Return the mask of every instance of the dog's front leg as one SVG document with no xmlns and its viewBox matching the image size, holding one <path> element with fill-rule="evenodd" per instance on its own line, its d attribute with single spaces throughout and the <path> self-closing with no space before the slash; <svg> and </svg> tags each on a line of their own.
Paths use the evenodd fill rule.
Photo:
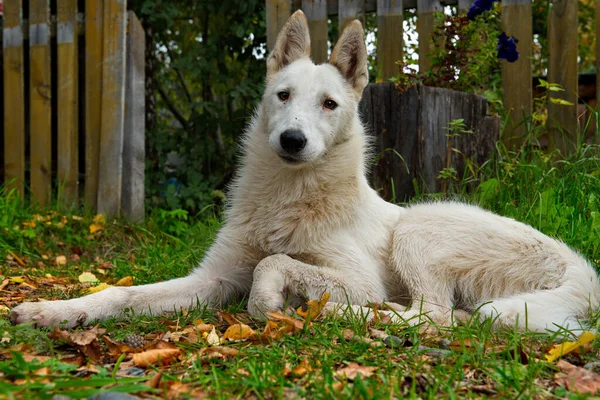
<svg viewBox="0 0 600 400">
<path fill-rule="evenodd" d="M 381 301 L 382 292 L 375 294 L 366 280 L 359 282 L 346 274 L 334 269 L 307 264 L 282 254 L 276 254 L 263 259 L 254 270 L 254 278 L 248 304 L 248 312 L 256 318 L 264 318 L 266 313 L 272 311 L 281 311 L 287 306 L 298 306 L 293 302 L 299 298 L 310 299 L 318 299 L 326 292 L 330 293 L 330 300 L 341 303 L 366 304 L 369 300 Z"/>
<path fill-rule="evenodd" d="M 236 294 L 246 294 L 250 289 L 252 281 L 252 267 L 246 263 L 244 251 L 240 243 L 223 233 L 219 235 L 200 266 L 186 277 L 153 284 L 129 287 L 111 287 L 100 292 L 79 298 L 67 300 L 23 303 L 10 311 L 10 318 L 13 323 L 23 323 L 30 322 L 37 326 L 48 326 L 61 325 L 65 327 L 72 327 L 79 324 L 90 324 L 95 321 L 122 315 L 126 309 L 130 310 L 138 314 L 155 314 L 167 311 L 179 310 L 181 307 L 188 308 L 203 304 L 226 303 Z"/>
</svg>

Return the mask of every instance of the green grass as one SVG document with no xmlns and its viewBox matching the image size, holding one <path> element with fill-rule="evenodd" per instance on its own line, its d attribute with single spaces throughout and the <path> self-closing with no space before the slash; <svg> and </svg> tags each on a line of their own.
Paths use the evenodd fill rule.
<svg viewBox="0 0 600 400">
<path fill-rule="evenodd" d="M 444 330 L 437 335 L 423 335 L 414 327 L 378 324 L 374 327 L 397 336 L 405 343 L 402 347 L 372 346 L 362 341 L 344 339 L 347 328 L 359 336 L 368 335 L 369 326 L 359 315 L 345 320 L 326 319 L 299 333 L 267 344 L 233 343 L 227 344 L 241 350 L 239 356 L 190 362 L 183 360 L 162 369 L 163 388 L 151 389 L 141 385 L 159 369 L 148 368 L 141 377 L 116 375 L 115 360 L 108 358 L 101 363 L 94 363 L 95 372 L 83 371 L 65 361 L 64 356 L 75 353 L 74 349 L 49 339 L 47 330 L 10 325 L 5 317 L 0 322 L 0 398 L 50 398 L 57 393 L 79 398 L 106 391 L 117 391 L 164 397 L 174 394 L 168 391 L 173 382 L 183 382 L 189 390 L 194 389 L 213 398 L 470 398 L 493 397 L 498 398 L 581 397 L 552 382 L 558 367 L 543 358 L 546 348 L 560 338 L 547 335 L 490 330 L 490 323 L 472 323 Z M 0 277 L 27 276 L 35 283 L 48 274 L 67 279 L 61 287 L 39 285 L 36 291 L 10 284 L 0 295 L 3 304 L 11 308 L 23 299 L 75 297 L 85 292 L 76 279 L 83 271 L 93 272 L 101 281 L 110 283 L 127 276 L 134 276 L 136 285 L 185 275 L 199 262 L 220 227 L 217 219 L 208 213 L 192 218 L 181 212 L 155 211 L 142 226 L 110 220 L 99 234 L 91 235 L 88 229 L 94 216 L 56 206 L 43 209 L 25 205 L 11 194 L 0 196 Z M 554 157 L 532 147 L 525 147 L 517 154 L 508 154 L 500 148 L 492 160 L 474 174 L 479 179 L 477 189 L 467 192 L 466 185 L 450 184 L 448 197 L 462 199 L 530 224 L 547 234 L 560 238 L 598 264 L 600 260 L 600 153 L 599 147 L 581 146 L 576 155 L 565 158 Z M 155 334 L 187 326 L 199 318 L 216 325 L 221 334 L 227 327 L 212 310 L 195 309 L 154 317 L 129 315 L 123 320 L 110 320 L 100 324 L 117 342 L 129 334 Z M 377 368 L 372 376 L 348 381 L 335 376 L 335 372 L 351 362 Z M 596 359 L 598 340 L 587 351 L 565 357 L 572 363 L 579 366 Z M 251 321 L 244 311 L 245 303 L 242 299 L 226 309 L 248 321 L 255 330 L 263 330 L 264 322 Z M 197 343 L 179 344 L 189 356 L 208 345 L 202 339 Z M 46 354 L 50 359 L 41 362 L 25 360 L 21 355 Z M 303 374 L 288 373 L 307 359 L 309 367 Z M 69 259 L 66 265 L 54 265 L 53 260 L 62 254 Z M 49 367 L 41 377 L 34 373 L 43 367 Z M 102 268 L 102 263 L 111 263 L 115 268 Z M 70 257 L 81 252 L 78 260 Z"/>
</svg>

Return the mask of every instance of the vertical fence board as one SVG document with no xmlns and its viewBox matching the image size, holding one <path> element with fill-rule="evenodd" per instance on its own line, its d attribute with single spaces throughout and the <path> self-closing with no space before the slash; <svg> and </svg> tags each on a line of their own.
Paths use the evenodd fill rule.
<svg viewBox="0 0 600 400">
<path fill-rule="evenodd" d="M 125 68 L 126 36 L 127 15 L 126 10 L 126 0 L 104 0 L 103 28 L 102 95 L 102 113 L 100 143 L 100 158 L 98 180 L 98 192 L 97 203 L 98 212 L 111 216 L 117 216 L 121 203 L 122 175 L 122 159 L 124 126 Z"/>
<path fill-rule="evenodd" d="M 128 20 L 127 52 L 126 61 L 126 85 L 125 92 L 126 100 L 123 154 L 123 178 L 121 207 L 124 214 L 130 221 L 141 222 L 144 218 L 144 190 L 145 142 L 145 33 L 139 21 L 133 12 L 128 11 Z"/>
<path fill-rule="evenodd" d="M 50 52 L 49 0 L 30 0 L 30 22 L 29 29 L 30 51 L 30 113 L 31 151 L 30 155 L 31 175 L 31 187 L 33 199 L 43 206 L 49 203 L 51 192 L 51 77 Z"/>
<path fill-rule="evenodd" d="M 552 4 L 548 24 L 548 43 L 549 47 L 548 56 L 548 79 L 550 83 L 556 83 L 561 85 L 564 91 L 560 92 L 550 92 L 550 98 L 566 100 L 574 104 L 570 106 L 551 103 L 548 104 L 548 126 L 551 145 L 564 153 L 574 149 L 577 139 L 577 92 L 578 88 L 577 51 L 577 7 L 577 0 L 555 0 Z"/>
<path fill-rule="evenodd" d="M 309 26 L 311 41 L 311 57 L 315 63 L 323 63 L 327 61 L 328 49 L 328 29 L 327 6 L 327 0 L 302 0 L 302 9 L 307 18 Z"/>
<path fill-rule="evenodd" d="M 473 4 L 474 2 L 474 0 L 458 0 L 458 6 L 459 12 L 467 12 Z"/>
<path fill-rule="evenodd" d="M 378 78 L 385 80 L 397 76 L 401 68 L 396 62 L 403 60 L 403 0 L 378 0 L 377 5 L 378 26 L 377 37 L 377 50 Z"/>
<path fill-rule="evenodd" d="M 85 9 L 86 14 L 85 19 L 85 103 L 85 204 L 95 210 L 97 203 L 99 156 L 100 143 L 102 84 L 103 12 L 104 0 L 86 0 Z"/>
<path fill-rule="evenodd" d="M 418 48 L 419 58 L 419 72 L 426 72 L 430 70 L 432 62 L 428 55 L 434 50 L 434 44 L 432 41 L 432 34 L 435 26 L 434 15 L 437 12 L 443 11 L 439 0 L 417 0 L 417 29 L 419 44 Z"/>
<path fill-rule="evenodd" d="M 291 14 L 291 5 L 290 0 L 266 0 L 267 33 L 267 47 L 268 51 L 272 50 L 279 32 Z"/>
<path fill-rule="evenodd" d="M 600 104 L 600 0 L 596 0 L 595 6 L 596 28 L 596 105 Z"/>
<path fill-rule="evenodd" d="M 503 142 L 509 148 L 513 149 L 520 145 L 521 140 L 527 132 L 525 120 L 532 114 L 532 67 L 531 63 L 532 51 L 532 21 L 531 0 L 504 0 L 502 4 L 502 24 L 503 30 L 509 36 L 513 36 L 518 39 L 517 48 L 519 52 L 519 58 L 515 63 L 510 63 L 505 60 L 502 61 L 503 95 L 505 109 L 510 113 L 504 133 Z"/>
<path fill-rule="evenodd" d="M 77 0 L 59 0 L 58 4 L 57 27 L 58 89 L 57 93 L 58 99 L 58 158 L 57 167 L 59 200 L 67 204 L 74 202 L 77 198 L 78 192 L 78 131 L 77 96 L 78 86 L 77 55 L 77 24 L 76 20 Z"/>
<path fill-rule="evenodd" d="M 364 28 L 364 6 L 365 0 L 339 0 L 338 6 L 339 28 L 339 32 L 341 33 L 347 24 L 352 21 L 356 19 L 360 20 Z"/>
<path fill-rule="evenodd" d="M 9 190 L 13 189 L 18 190 L 22 199 L 24 194 L 25 166 L 25 137 L 24 98 L 23 35 L 21 25 L 21 14 L 22 0 L 4 0 L 3 50 L 4 60 L 4 121 L 4 161 L 6 188 Z"/>
</svg>

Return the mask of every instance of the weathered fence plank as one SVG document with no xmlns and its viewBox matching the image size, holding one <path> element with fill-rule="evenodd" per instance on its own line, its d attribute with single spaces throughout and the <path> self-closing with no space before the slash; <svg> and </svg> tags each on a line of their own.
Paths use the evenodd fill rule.
<svg viewBox="0 0 600 400">
<path fill-rule="evenodd" d="M 138 222 L 144 220 L 144 203 L 145 193 L 144 178 L 145 156 L 145 33 L 139 21 L 133 12 L 129 10 L 128 18 L 127 54 L 126 61 L 125 118 L 123 153 L 123 175 L 121 209 L 125 216 L 131 221 Z"/>
<path fill-rule="evenodd" d="M 25 167 L 25 130 L 24 101 L 24 79 L 23 52 L 23 33 L 21 27 L 22 0 L 4 0 L 3 50 L 4 62 L 3 74 L 4 82 L 4 99 L 11 99 L 4 102 L 4 173 L 7 190 L 16 189 L 20 194 L 22 199 L 24 195 Z"/>
<path fill-rule="evenodd" d="M 428 55 L 434 50 L 435 46 L 432 40 L 432 34 L 435 26 L 434 15 L 437 12 L 443 11 L 439 0 L 417 0 L 417 30 L 419 41 L 418 49 L 419 57 L 419 72 L 426 72 L 431 69 L 432 61 Z"/>
<path fill-rule="evenodd" d="M 266 0 L 267 35 L 267 47 L 268 51 L 271 51 L 276 41 L 277 35 L 291 14 L 291 5 L 290 0 Z"/>
<path fill-rule="evenodd" d="M 377 50 L 378 78 L 385 80 L 397 76 L 401 70 L 401 66 L 396 63 L 398 62 L 402 63 L 403 57 L 403 0 L 378 0 L 377 5 L 378 26 L 377 37 Z"/>
<path fill-rule="evenodd" d="M 306 16 L 309 26 L 311 41 L 311 57 L 315 63 L 323 63 L 327 61 L 328 49 L 328 29 L 327 6 L 327 0 L 302 0 L 302 9 Z"/>
<path fill-rule="evenodd" d="M 428 87 L 412 87 L 400 94 L 391 83 L 369 84 L 365 91 L 359 107 L 362 119 L 369 133 L 375 136 L 376 152 L 371 178 L 373 186 L 388 200 L 405 201 L 414 195 L 414 180 L 427 192 L 441 192 L 447 187 L 447 181 L 438 177 L 444 168 L 456 170 L 456 178 L 460 179 L 471 174 L 468 161 L 479 166 L 488 159 L 492 153 L 500 131 L 500 118 L 487 116 L 487 101 L 479 96 L 445 89 Z M 455 136 L 449 135 L 448 127 L 450 122 L 459 118 L 464 118 L 465 128 L 473 133 L 462 133 Z"/>
<path fill-rule="evenodd" d="M 551 5 L 548 23 L 548 79 L 550 83 L 556 83 L 561 85 L 564 91 L 560 92 L 550 91 L 550 101 L 548 105 L 548 126 L 551 145 L 564 153 L 574 149 L 577 139 L 577 91 L 578 87 L 577 52 L 577 8 L 577 0 L 555 0 Z M 564 105 L 552 103 L 553 99 L 568 101 L 574 105 Z"/>
<path fill-rule="evenodd" d="M 127 15 L 126 10 L 126 0 L 105 0 L 103 21 L 104 27 L 102 74 L 103 83 L 102 88 L 102 112 L 100 142 L 100 158 L 98 180 L 98 195 L 97 204 L 98 212 L 111 216 L 117 215 L 121 205 L 122 175 L 122 159 L 124 126 L 125 66 L 126 36 Z"/>
<path fill-rule="evenodd" d="M 364 19 L 365 15 L 364 6 L 365 0 L 339 0 L 338 4 L 339 32 L 341 33 L 348 23 L 349 23 L 358 18 L 364 26 Z"/>
<path fill-rule="evenodd" d="M 458 0 L 458 8 L 460 12 L 467 12 L 474 2 L 474 0 Z"/>
<path fill-rule="evenodd" d="M 513 149 L 522 143 L 522 139 L 527 132 L 526 121 L 531 116 L 533 103 L 532 82 L 532 40 L 533 36 L 532 29 L 532 21 L 531 0 L 504 0 L 502 4 L 502 24 L 503 30 L 509 36 L 513 36 L 518 39 L 517 48 L 519 52 L 519 59 L 513 63 L 502 61 L 503 99 L 506 111 L 510 113 L 502 138 L 505 145 L 509 148 Z"/>
<path fill-rule="evenodd" d="M 59 200 L 67 204 L 73 203 L 78 196 L 78 101 L 77 34 L 76 26 L 77 0 L 62 0 L 57 3 L 57 28 L 58 88 L 57 92 L 58 102 L 58 150 L 57 171 Z"/>
<path fill-rule="evenodd" d="M 595 6 L 596 28 L 596 100 L 597 104 L 600 104 L 600 0 L 596 0 Z"/>
<path fill-rule="evenodd" d="M 30 0 L 29 32 L 30 56 L 30 134 L 31 151 L 30 155 L 31 177 L 31 188 L 33 199 L 41 205 L 49 204 L 51 193 L 51 99 L 50 28 L 49 23 L 50 17 L 49 0 Z"/>
<path fill-rule="evenodd" d="M 103 14 L 104 0 L 86 0 L 85 37 L 85 137 L 85 202 L 88 207 L 95 209 L 97 205 L 100 138 L 102 111 L 102 80 L 103 22 Z"/>
</svg>

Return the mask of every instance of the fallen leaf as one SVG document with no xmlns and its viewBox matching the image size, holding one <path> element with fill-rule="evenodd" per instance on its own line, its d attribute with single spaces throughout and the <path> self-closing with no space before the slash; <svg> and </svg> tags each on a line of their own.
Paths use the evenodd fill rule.
<svg viewBox="0 0 600 400">
<path fill-rule="evenodd" d="M 222 338 L 233 341 L 239 341 L 248 339 L 252 337 L 256 336 L 256 332 L 249 326 L 245 324 L 240 323 L 232 325 L 227 329 Z"/>
<path fill-rule="evenodd" d="M 67 257 L 63 255 L 60 255 L 55 257 L 54 262 L 57 266 L 63 266 L 67 264 Z"/>
<path fill-rule="evenodd" d="M 574 351 L 579 348 L 592 341 L 596 336 L 594 333 L 587 331 L 583 332 L 575 342 L 564 342 L 560 344 L 554 346 L 545 356 L 548 362 L 552 362 L 564 355 Z"/>
<path fill-rule="evenodd" d="M 21 276 L 16 276 L 14 277 L 10 277 L 9 279 L 9 283 L 12 284 L 19 284 L 25 281 L 25 279 Z"/>
<path fill-rule="evenodd" d="M 220 344 L 221 342 L 220 338 L 216 332 L 216 330 L 214 326 L 213 325 L 212 331 L 211 329 L 210 333 L 205 333 L 206 335 L 206 339 L 207 343 L 211 346 L 215 346 Z"/>
<path fill-rule="evenodd" d="M 304 327 L 305 321 L 299 320 L 289 316 L 282 314 L 278 312 L 268 312 L 267 315 L 270 318 L 274 320 L 283 322 L 288 325 L 294 328 L 294 331 L 297 332 L 301 331 Z M 308 326 L 310 326 L 310 322 L 308 321 Z"/>
<path fill-rule="evenodd" d="M 110 353 L 113 358 L 117 359 L 123 354 L 136 353 L 144 351 L 140 348 L 134 348 L 121 343 L 116 342 L 111 339 L 107 336 L 103 336 L 102 338 L 106 345 Z"/>
<path fill-rule="evenodd" d="M 217 313 L 219 315 L 230 325 L 242 324 L 237 318 L 230 313 L 223 311 L 221 311 Z"/>
<path fill-rule="evenodd" d="M 354 380 L 357 376 L 361 375 L 361 378 L 366 378 L 372 376 L 377 367 L 365 366 L 360 365 L 354 362 L 350 362 L 347 366 L 336 371 L 334 374 L 335 377 L 342 379 Z"/>
<path fill-rule="evenodd" d="M 91 287 L 87 289 L 87 293 L 90 294 L 96 293 L 106 289 L 112 287 L 112 285 L 105 283 L 101 283 L 96 286 L 92 287 Z"/>
<path fill-rule="evenodd" d="M 104 229 L 105 223 L 105 218 L 103 214 L 99 214 L 94 217 L 93 222 L 90 226 L 89 229 L 91 234 L 95 234 L 95 233 Z"/>
<path fill-rule="evenodd" d="M 294 376 L 299 377 L 306 375 L 308 372 L 312 371 L 312 367 L 311 366 L 306 358 L 304 358 L 291 372 Z"/>
<path fill-rule="evenodd" d="M 554 380 L 557 384 L 565 387 L 570 391 L 595 395 L 600 392 L 600 375 L 580 367 L 571 364 L 563 360 L 559 360 L 556 365 L 562 371 L 554 375 Z"/>
<path fill-rule="evenodd" d="M 132 286 L 133 284 L 133 278 L 132 276 L 128 276 L 118 280 L 115 284 L 115 286 Z"/>
<path fill-rule="evenodd" d="M 152 349 L 139 353 L 133 354 L 133 361 L 136 366 L 141 367 L 148 367 L 148 366 L 160 363 L 160 365 L 167 365 L 174 361 L 183 351 L 180 349 Z"/>
<path fill-rule="evenodd" d="M 56 327 L 49 333 L 48 338 L 55 340 L 61 340 L 74 347 L 82 353 L 89 357 L 93 361 L 101 361 L 102 357 L 101 349 L 98 340 L 98 336 L 104 333 L 106 330 L 96 326 L 82 332 L 75 332 L 71 333 Z"/>
<path fill-rule="evenodd" d="M 99 281 L 96 276 L 92 273 L 88 272 L 83 272 L 78 278 L 79 282 L 84 283 L 95 283 L 99 282 Z"/>
<path fill-rule="evenodd" d="M 310 300 L 306 303 L 307 309 L 305 312 L 302 308 L 304 307 L 299 307 L 296 312 L 302 317 L 308 320 L 313 320 L 317 318 L 321 313 L 323 309 L 328 301 L 330 297 L 330 293 L 325 292 L 322 296 L 320 300 Z"/>
</svg>

